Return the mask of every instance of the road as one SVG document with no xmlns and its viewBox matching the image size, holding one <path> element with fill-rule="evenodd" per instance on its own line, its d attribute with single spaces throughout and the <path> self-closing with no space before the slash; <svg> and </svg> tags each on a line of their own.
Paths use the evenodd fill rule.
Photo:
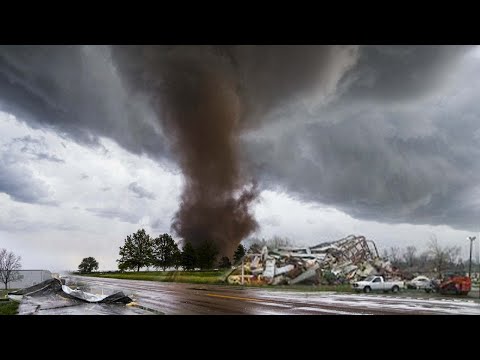
<svg viewBox="0 0 480 360">
<path fill-rule="evenodd" d="M 222 314 L 276 315 L 337 314 L 471 314 L 480 315 L 480 304 L 471 299 L 435 299 L 399 297 L 385 294 L 347 294 L 328 292 L 307 292 L 268 290 L 260 288 L 248 288 L 214 285 L 169 283 L 116 279 L 70 276 L 67 283 L 71 281 L 85 284 L 90 292 L 107 294 L 122 290 L 126 294 L 133 297 L 138 305 L 143 308 L 156 311 L 161 314 L 173 315 L 207 314 L 211 315 Z"/>
</svg>

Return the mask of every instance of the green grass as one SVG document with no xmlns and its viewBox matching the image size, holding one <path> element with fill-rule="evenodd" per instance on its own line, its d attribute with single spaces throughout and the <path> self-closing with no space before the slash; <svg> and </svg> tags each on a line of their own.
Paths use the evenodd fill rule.
<svg viewBox="0 0 480 360">
<path fill-rule="evenodd" d="M 17 314 L 19 303 L 15 301 L 9 301 L 3 302 L 4 301 L 0 302 L 0 315 L 13 315 Z"/>
<path fill-rule="evenodd" d="M 0 301 L 0 315 L 13 315 L 17 314 L 19 303 L 15 301 Z M 4 299 L 8 291 L 6 290 L 0 290 L 0 299 Z"/>
<path fill-rule="evenodd" d="M 220 271 L 153 271 L 151 272 L 136 272 L 114 273 L 95 273 L 86 275 L 86 276 L 123 279 L 134 280 L 141 280 L 165 282 L 197 283 L 210 284 L 222 284 L 225 273 L 226 272 Z"/>
</svg>

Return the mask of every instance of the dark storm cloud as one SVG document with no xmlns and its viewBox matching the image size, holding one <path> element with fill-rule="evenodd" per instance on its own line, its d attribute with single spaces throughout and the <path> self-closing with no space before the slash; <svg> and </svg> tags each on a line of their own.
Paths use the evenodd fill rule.
<svg viewBox="0 0 480 360">
<path fill-rule="evenodd" d="M 313 92 L 317 93 L 316 97 L 325 96 L 332 92 L 341 76 L 355 61 L 356 47 L 340 46 L 177 46 L 173 47 L 157 46 L 115 46 L 112 55 L 130 90 L 145 94 L 150 98 L 164 127 L 170 136 L 170 141 L 185 180 L 179 209 L 172 222 L 172 228 L 179 236 L 197 246 L 204 240 L 211 240 L 217 245 L 221 255 L 231 254 L 241 240 L 257 229 L 258 225 L 249 209 L 259 195 L 253 181 L 243 170 L 240 161 L 239 136 L 245 128 L 257 128 L 267 113 L 280 104 L 288 103 Z"/>
<path fill-rule="evenodd" d="M 250 137 L 245 142 L 249 160 L 265 188 L 279 187 L 305 201 L 317 201 L 334 206 L 357 218 L 394 223 L 404 222 L 422 224 L 447 224 L 460 229 L 478 230 L 478 219 L 480 215 L 480 202 L 473 201 L 479 194 L 477 186 L 480 180 L 480 147 L 475 135 L 480 133 L 480 112 L 477 105 L 479 88 L 469 80 L 480 74 L 478 62 L 465 63 L 460 67 L 453 62 L 454 53 L 463 54 L 466 49 L 430 49 L 437 56 L 426 56 L 425 49 L 421 49 L 418 60 L 414 57 L 415 51 L 408 47 L 408 62 L 400 57 L 399 63 L 391 64 L 396 58 L 388 51 L 383 64 L 377 59 L 376 70 L 391 68 L 396 71 L 394 84 L 389 84 L 394 75 L 377 76 L 366 94 L 352 86 L 342 98 L 324 108 L 322 112 L 313 114 L 293 108 L 281 115 L 288 119 L 295 119 L 304 126 L 292 126 L 276 132 L 274 136 L 265 131 Z M 451 88 L 444 85 L 438 69 L 444 69 L 446 63 L 450 64 L 448 75 L 455 79 L 450 82 Z M 412 72 L 418 76 L 425 75 L 422 89 L 416 89 L 409 80 Z M 361 66 L 349 74 L 361 81 Z M 378 49 L 364 50 L 363 57 L 374 51 L 378 57 Z M 395 87 L 399 93 L 385 93 L 389 87 Z M 361 57 L 360 64 L 366 60 Z"/>
<path fill-rule="evenodd" d="M 297 130 L 295 134 L 290 132 L 275 140 L 275 144 L 263 141 L 259 143 L 250 142 L 249 147 L 253 161 L 258 162 L 260 170 L 259 176 L 266 182 L 265 187 L 271 187 L 281 183 L 291 193 L 298 193 L 305 202 L 314 200 L 341 208 L 350 214 L 361 218 L 378 219 L 391 222 L 417 220 L 410 217 L 413 211 L 429 203 L 433 195 L 446 196 L 457 189 L 463 189 L 469 182 L 460 172 L 451 152 L 441 147 L 446 147 L 445 142 L 432 139 L 419 139 L 403 141 L 382 132 L 382 124 L 369 120 L 361 121 L 358 117 L 353 124 L 348 120 L 332 125 L 310 125 L 305 129 Z M 432 214 L 441 209 L 430 209 Z M 260 153 L 264 156 L 254 155 Z"/>
<path fill-rule="evenodd" d="M 469 47 L 447 46 L 366 46 L 357 51 L 355 47 L 257 47 L 253 46 L 203 47 L 115 47 L 111 53 L 108 47 L 0 47 L 0 109 L 11 112 L 34 126 L 48 126 L 80 142 L 95 144 L 100 136 L 110 137 L 131 152 L 149 154 L 156 158 L 173 156 L 168 146 L 164 118 L 154 113 L 155 98 L 166 85 L 163 78 L 152 74 L 162 73 L 162 66 L 195 64 L 194 68 L 213 69 L 232 81 L 241 106 L 239 127 L 249 132 L 242 134 L 240 149 L 242 173 L 248 173 L 257 178 L 261 189 L 285 189 L 306 201 L 317 201 L 339 208 L 356 217 L 386 222 L 445 224 L 467 229 L 474 229 L 480 214 L 477 189 L 480 178 L 479 149 L 480 127 L 476 79 L 480 73 L 478 66 L 470 64 L 467 72 L 458 64 Z M 100 216 L 129 218 L 111 209 L 89 209 Z M 185 71 L 183 81 L 195 82 L 197 78 Z M 164 107 L 155 111 L 162 115 Z M 457 79 L 463 71 L 465 78 Z"/>
<path fill-rule="evenodd" d="M 164 140 L 154 122 L 153 116 L 141 95 L 127 94 L 111 62 L 108 47 L 102 46 L 8 46 L 2 45 L 0 49 L 0 109 L 13 114 L 35 127 L 46 126 L 54 129 L 61 134 L 84 144 L 98 144 L 99 135 L 112 138 L 128 150 L 134 153 L 148 152 L 154 156 L 165 153 Z"/>
<path fill-rule="evenodd" d="M 242 126 L 256 126 L 265 120 L 264 114 L 279 106 L 305 97 L 325 95 L 334 90 L 337 83 L 348 69 L 356 63 L 358 46 L 301 46 L 291 45 L 257 46 L 246 45 L 242 46 L 138 46 L 114 46 L 112 51 L 114 60 L 130 88 L 143 91 L 149 97 L 157 97 L 168 91 L 170 84 L 165 72 L 182 71 L 191 83 L 200 84 L 197 73 L 202 67 L 234 81 L 235 89 L 242 103 Z"/>
<path fill-rule="evenodd" d="M 155 197 L 154 193 L 147 190 L 141 186 L 136 182 L 133 182 L 129 184 L 128 189 L 132 192 L 139 198 L 147 198 L 153 200 L 155 199 Z"/>
<path fill-rule="evenodd" d="M 138 215 L 116 208 L 86 208 L 85 210 L 97 216 L 105 218 L 115 219 L 124 222 L 135 224 L 141 219 Z"/>
<path fill-rule="evenodd" d="M 386 103 L 396 102 L 414 99 L 425 96 L 441 87 L 455 70 L 456 62 L 460 56 L 466 53 L 472 47 L 466 46 L 422 45 L 401 46 L 397 45 L 383 45 L 379 46 L 366 46 L 362 48 L 361 55 L 355 69 L 345 81 L 351 83 L 344 100 L 357 99 L 372 99 Z"/>
</svg>

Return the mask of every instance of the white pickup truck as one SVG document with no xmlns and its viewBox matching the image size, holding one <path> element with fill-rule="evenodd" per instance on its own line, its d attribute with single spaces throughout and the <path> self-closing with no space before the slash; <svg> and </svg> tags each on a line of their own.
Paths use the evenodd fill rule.
<svg viewBox="0 0 480 360">
<path fill-rule="evenodd" d="M 352 285 L 353 289 L 357 291 L 362 291 L 368 293 L 372 291 L 376 291 L 380 290 L 386 292 L 390 291 L 397 292 L 401 289 L 405 288 L 405 285 L 403 281 L 385 281 L 382 276 L 368 276 L 367 278 L 361 281 L 354 282 Z"/>
</svg>

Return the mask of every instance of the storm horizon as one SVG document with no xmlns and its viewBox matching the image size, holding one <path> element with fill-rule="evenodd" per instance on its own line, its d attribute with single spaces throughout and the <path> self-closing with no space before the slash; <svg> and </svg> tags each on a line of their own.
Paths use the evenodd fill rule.
<svg viewBox="0 0 480 360">
<path fill-rule="evenodd" d="M 480 48 L 476 46 L 112 46 L 71 46 L 0 46 L 0 246 L 22 256 L 24 269 L 74 270 L 83 257 L 94 256 L 103 270 L 117 269 L 118 249 L 126 237 L 143 227 L 153 236 L 171 232 L 176 241 L 215 241 L 222 255 L 230 256 L 240 241 L 255 238 L 287 237 L 298 245 L 313 245 L 355 234 L 375 241 L 380 248 L 415 246 L 422 251 L 433 235 L 444 245 L 459 245 L 466 259 L 469 243 L 465 238 L 480 231 L 479 165 L 480 113 L 476 99 L 479 90 L 474 80 L 480 73 Z"/>
</svg>

